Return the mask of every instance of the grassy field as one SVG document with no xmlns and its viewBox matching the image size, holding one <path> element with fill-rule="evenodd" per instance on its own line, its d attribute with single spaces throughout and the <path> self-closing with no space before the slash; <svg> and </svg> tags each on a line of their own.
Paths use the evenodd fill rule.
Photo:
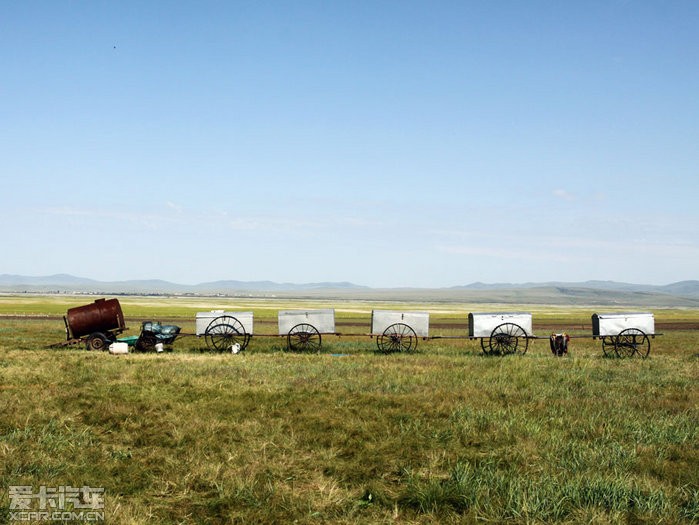
<svg viewBox="0 0 699 525">
<path fill-rule="evenodd" d="M 195 312 L 217 308 L 255 310 L 255 333 L 248 350 L 238 355 L 208 353 L 204 341 L 188 335 L 175 342 L 173 353 L 118 356 L 84 351 L 81 347 L 46 349 L 65 338 L 62 316 L 67 308 L 92 301 L 84 297 L 0 297 L 0 523 L 10 521 L 9 485 L 105 487 L 105 521 L 119 524 L 230 523 L 699 523 L 699 330 L 699 310 L 653 310 L 662 336 L 654 339 L 649 359 L 604 359 L 599 342 L 586 338 L 572 339 L 569 357 L 553 358 L 545 341 L 533 341 L 526 356 L 484 357 L 477 341 L 446 339 L 420 341 L 417 354 L 379 355 L 370 337 L 325 337 L 321 355 L 285 353 L 285 340 L 275 337 L 277 310 L 296 307 L 336 307 L 338 332 L 368 333 L 371 308 L 429 310 L 433 335 L 464 335 L 468 311 L 533 310 L 536 334 L 545 336 L 553 330 L 588 336 L 593 308 L 514 307 L 429 303 L 311 302 L 209 299 L 119 298 L 134 335 L 142 319 L 170 320 L 192 334 Z"/>
</svg>

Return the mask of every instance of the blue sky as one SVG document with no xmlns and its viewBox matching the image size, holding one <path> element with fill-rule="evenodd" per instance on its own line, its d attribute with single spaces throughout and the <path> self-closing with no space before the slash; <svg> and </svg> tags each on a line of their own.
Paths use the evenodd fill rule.
<svg viewBox="0 0 699 525">
<path fill-rule="evenodd" d="M 0 233 L 5 240 L 0 272 L 28 275 L 66 273 L 103 280 L 160 278 L 187 284 L 223 279 L 293 282 L 348 281 L 371 286 L 450 286 L 470 283 L 605 279 L 657 284 L 697 278 L 699 255 L 699 3 L 695 1 L 304 1 L 30 1 L 0 3 L 0 170 Z"/>
</svg>

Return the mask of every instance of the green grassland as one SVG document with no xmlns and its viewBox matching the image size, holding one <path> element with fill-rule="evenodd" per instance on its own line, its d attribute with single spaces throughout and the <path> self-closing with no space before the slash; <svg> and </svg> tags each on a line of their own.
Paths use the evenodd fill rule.
<svg viewBox="0 0 699 525">
<path fill-rule="evenodd" d="M 699 523 L 699 346 L 699 311 L 687 309 L 653 310 L 660 335 L 653 340 L 649 359 L 603 358 L 600 342 L 587 337 L 573 338 L 568 357 L 553 358 L 546 340 L 533 341 L 526 356 L 485 357 L 478 342 L 459 337 L 421 341 L 415 354 L 381 355 L 367 335 L 325 336 L 321 354 L 286 353 L 284 339 L 275 336 L 278 309 L 335 307 L 338 332 L 368 334 L 371 309 L 429 310 L 432 335 L 464 336 L 470 311 L 533 311 L 536 334 L 544 336 L 554 330 L 589 336 L 591 313 L 610 308 L 374 302 L 120 297 L 131 335 L 137 334 L 141 319 L 166 320 L 194 333 L 194 312 L 213 309 L 254 310 L 256 335 L 245 352 L 237 355 L 209 353 L 204 341 L 188 334 L 175 341 L 172 353 L 117 356 L 87 351 L 78 346 L 48 350 L 49 345 L 65 339 L 62 317 L 67 308 L 91 302 L 92 298 L 64 296 L 0 296 L 0 523 L 9 522 L 9 485 L 105 487 L 106 522 L 119 524 L 228 523 Z"/>
</svg>

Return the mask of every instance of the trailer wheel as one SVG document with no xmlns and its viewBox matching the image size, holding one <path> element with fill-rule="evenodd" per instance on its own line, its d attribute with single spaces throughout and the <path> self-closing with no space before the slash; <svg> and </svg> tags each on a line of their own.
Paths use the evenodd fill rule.
<svg viewBox="0 0 699 525">
<path fill-rule="evenodd" d="M 644 358 L 648 357 L 650 350 L 650 341 L 646 334 L 641 330 L 636 328 L 627 328 L 619 333 L 619 334 L 615 339 L 615 351 L 619 357 L 633 357 L 634 354 L 637 354 Z"/>
<path fill-rule="evenodd" d="M 97 332 L 92 334 L 87 338 L 86 343 L 86 350 L 91 351 L 102 351 L 107 349 L 110 343 L 109 338 L 105 334 Z"/>
<path fill-rule="evenodd" d="M 418 338 L 415 332 L 410 326 L 403 323 L 396 323 L 387 327 L 381 335 L 377 337 L 377 346 L 379 350 L 384 353 L 405 352 L 414 351 L 417 347 Z"/>
<path fill-rule="evenodd" d="M 526 333 L 522 327 L 513 323 L 504 323 L 494 328 L 489 339 L 490 353 L 496 355 L 502 355 L 518 353 L 523 355 L 527 352 L 529 342 Z M 519 341 L 523 338 L 523 342 Z"/>
<path fill-rule="evenodd" d="M 245 349 L 250 339 L 250 334 L 247 334 L 242 324 L 237 318 L 230 316 L 221 316 L 212 320 L 205 330 L 205 337 L 208 348 L 212 351 L 217 351 L 221 352 L 226 351 L 236 353 Z"/>
<path fill-rule="evenodd" d="M 319 352 L 321 347 L 321 335 L 317 329 L 312 325 L 304 323 L 293 326 L 289 331 L 287 335 L 287 350 L 297 352 L 305 351 L 314 352 Z"/>
</svg>

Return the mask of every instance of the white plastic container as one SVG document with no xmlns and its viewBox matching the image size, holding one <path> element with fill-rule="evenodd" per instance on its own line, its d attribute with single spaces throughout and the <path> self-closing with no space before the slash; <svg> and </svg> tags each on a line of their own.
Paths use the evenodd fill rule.
<svg viewBox="0 0 699 525">
<path fill-rule="evenodd" d="M 110 354 L 118 355 L 125 354 L 129 354 L 128 345 L 126 342 L 117 342 L 110 344 L 109 349 L 108 349 Z"/>
</svg>

